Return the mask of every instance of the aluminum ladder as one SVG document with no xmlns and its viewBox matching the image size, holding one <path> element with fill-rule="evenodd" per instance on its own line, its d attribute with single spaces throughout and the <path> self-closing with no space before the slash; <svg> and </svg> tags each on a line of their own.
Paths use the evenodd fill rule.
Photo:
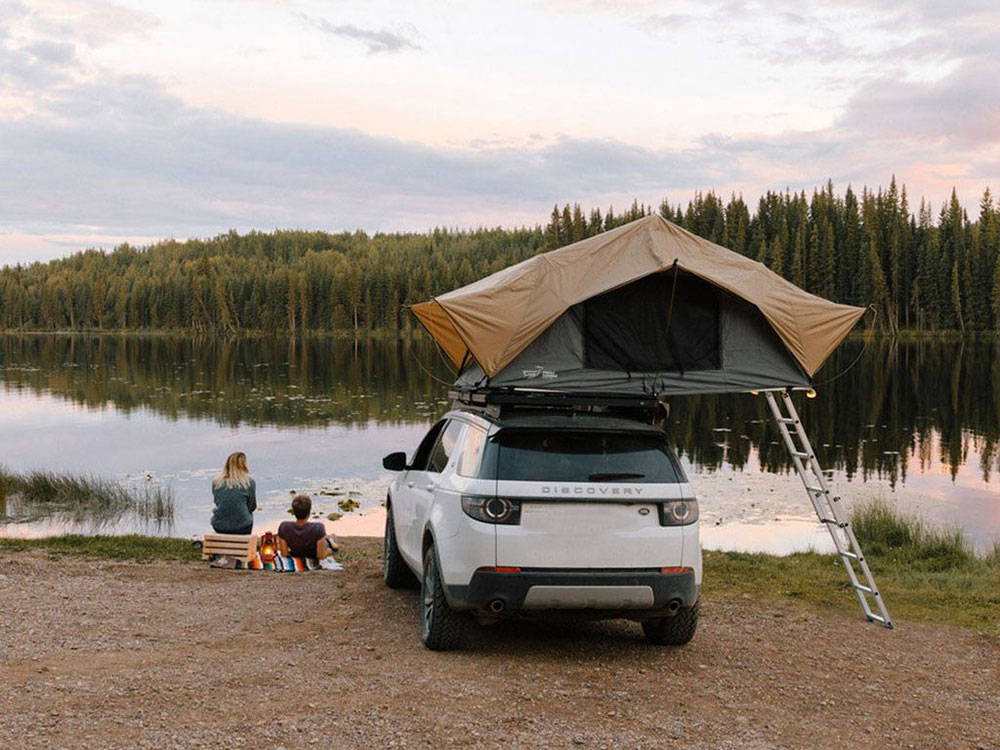
<svg viewBox="0 0 1000 750">
<path fill-rule="evenodd" d="M 820 522 L 826 526 L 833 540 L 837 553 L 845 568 L 862 610 L 867 619 L 891 629 L 893 624 L 846 514 L 840 507 L 840 498 L 832 495 L 788 390 L 776 391 L 763 391 L 781 435 Z"/>
</svg>

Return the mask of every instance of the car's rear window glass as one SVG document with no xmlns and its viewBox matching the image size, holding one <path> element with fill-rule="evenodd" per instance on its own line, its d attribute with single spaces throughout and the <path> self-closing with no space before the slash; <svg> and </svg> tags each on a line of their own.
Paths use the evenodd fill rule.
<svg viewBox="0 0 1000 750">
<path fill-rule="evenodd" d="M 684 481 L 683 473 L 665 439 L 654 435 L 583 431 L 504 430 L 488 442 L 479 476 L 490 479 L 583 482 L 675 483 Z"/>
</svg>

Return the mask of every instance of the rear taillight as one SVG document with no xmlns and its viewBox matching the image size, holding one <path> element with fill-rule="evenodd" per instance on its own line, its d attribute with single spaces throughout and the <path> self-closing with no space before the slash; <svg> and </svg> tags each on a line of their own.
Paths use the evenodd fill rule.
<svg viewBox="0 0 1000 750">
<path fill-rule="evenodd" d="M 689 573 L 693 572 L 693 569 L 689 567 L 662 567 L 660 570 L 661 574 L 665 574 L 672 575 Z"/>
<path fill-rule="evenodd" d="M 463 495 L 461 501 L 463 512 L 475 520 L 493 524 L 518 525 L 520 521 L 521 505 L 519 501 L 501 497 L 485 496 Z"/>
<path fill-rule="evenodd" d="M 686 500 L 675 500 L 665 501 L 659 504 L 659 517 L 661 526 L 682 526 L 692 524 L 698 520 L 699 514 L 697 501 L 693 499 Z"/>
</svg>

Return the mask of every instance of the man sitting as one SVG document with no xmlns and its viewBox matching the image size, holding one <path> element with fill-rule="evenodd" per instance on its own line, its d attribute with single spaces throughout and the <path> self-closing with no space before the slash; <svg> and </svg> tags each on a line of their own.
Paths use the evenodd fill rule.
<svg viewBox="0 0 1000 750">
<path fill-rule="evenodd" d="M 283 521 L 279 526 L 277 533 L 280 554 L 285 557 L 313 558 L 322 561 L 339 548 L 333 535 L 327 536 L 325 528 L 322 523 L 308 521 L 311 513 L 311 498 L 305 495 L 298 495 L 292 499 L 291 511 L 296 521 Z"/>
</svg>

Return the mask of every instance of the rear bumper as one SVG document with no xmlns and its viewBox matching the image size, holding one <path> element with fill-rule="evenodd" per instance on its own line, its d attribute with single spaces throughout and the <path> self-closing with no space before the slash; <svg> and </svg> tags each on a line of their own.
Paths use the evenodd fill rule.
<svg viewBox="0 0 1000 750">
<path fill-rule="evenodd" d="M 693 570 L 665 573 L 657 569 L 524 569 L 517 572 L 504 573 L 488 569 L 478 569 L 473 575 L 468 585 L 445 585 L 446 598 L 452 608 L 468 610 L 483 610 L 498 614 L 529 610 L 557 610 L 598 611 L 607 614 L 620 611 L 623 616 L 652 616 L 676 606 L 691 607 L 697 602 L 699 592 Z"/>
</svg>

